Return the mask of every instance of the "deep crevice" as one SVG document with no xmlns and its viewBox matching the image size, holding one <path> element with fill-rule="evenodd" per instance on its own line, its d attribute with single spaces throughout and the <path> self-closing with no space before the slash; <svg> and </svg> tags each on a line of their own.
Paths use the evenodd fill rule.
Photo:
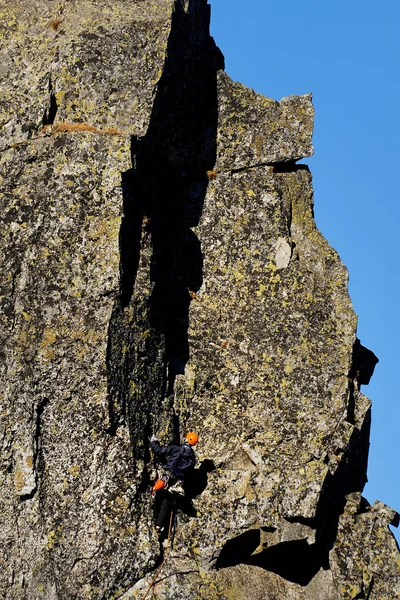
<svg viewBox="0 0 400 600">
<path fill-rule="evenodd" d="M 132 442 L 134 459 L 147 462 L 150 456 L 147 436 L 161 427 L 179 438 L 181 424 L 172 404 L 175 376 L 183 373 L 189 356 L 188 330 L 191 293 L 197 293 L 202 283 L 203 257 L 199 241 L 192 229 L 200 220 L 208 184 L 207 172 L 213 169 L 216 159 L 216 141 L 218 114 L 217 91 L 217 70 L 223 67 L 223 58 L 209 33 L 210 8 L 206 0 L 191 0 L 188 6 L 181 0 L 176 0 L 175 4 L 163 73 L 158 84 L 148 129 L 144 137 L 131 139 L 132 168 L 122 174 L 123 216 L 120 233 L 120 293 L 115 303 L 109 327 L 107 362 L 109 410 L 109 433 L 114 436 L 119 426 L 128 424 Z"/>
<path fill-rule="evenodd" d="M 108 384 L 108 400 L 109 422 L 107 431 L 110 435 L 115 436 L 118 428 L 125 424 L 125 400 L 126 392 L 125 388 L 126 372 L 124 349 L 126 335 L 123 326 L 124 320 L 123 309 L 120 302 L 115 302 L 108 328 L 108 341 L 106 355 L 107 374 Z"/>
<path fill-rule="evenodd" d="M 308 165 L 302 164 L 297 164 L 297 160 L 288 160 L 290 161 L 274 162 L 262 162 L 237 168 L 230 170 L 231 176 L 245 171 L 262 167 L 270 167 L 274 173 L 294 173 L 302 170 L 309 171 Z"/>
<path fill-rule="evenodd" d="M 34 440 L 34 444 L 32 462 L 33 460 L 32 468 L 35 475 L 35 486 L 33 490 L 28 494 L 23 495 L 18 498 L 22 502 L 27 501 L 33 499 L 37 491 L 38 487 L 38 472 L 40 469 L 39 461 L 40 451 L 41 436 L 42 420 L 42 416 L 45 409 L 49 405 L 49 400 L 46 398 L 39 402 L 36 408 L 36 418 Z"/>
<path fill-rule="evenodd" d="M 354 598 L 354 600 L 369 600 L 374 586 L 374 578 L 373 575 L 366 591 L 364 588 L 364 582 L 362 585 L 362 589 Z"/>
<path fill-rule="evenodd" d="M 309 172 L 309 167 L 305 164 L 299 164 L 295 161 L 285 161 L 283 162 L 270 163 L 270 165 L 273 169 L 273 173 L 295 173 L 299 171 L 305 171 Z"/>
<path fill-rule="evenodd" d="M 262 163 L 258 163 L 241 167 L 236 168 L 229 171 L 232 175 L 238 174 L 246 171 L 263 167 L 268 167 L 273 166 L 269 163 L 263 162 Z"/>
<path fill-rule="evenodd" d="M 44 110 L 42 121 L 43 126 L 50 125 L 54 123 L 58 108 L 56 97 L 53 87 L 51 74 L 48 82 L 48 92 L 49 94 L 48 103 Z"/>
<path fill-rule="evenodd" d="M 374 576 L 372 576 L 370 584 L 368 589 L 366 592 L 367 595 L 366 596 L 365 600 L 369 600 L 371 596 L 375 582 Z"/>
<path fill-rule="evenodd" d="M 36 410 L 36 417 L 35 440 L 34 467 L 37 471 L 40 467 L 39 463 L 40 461 L 41 440 L 42 432 L 42 417 L 45 409 L 49 404 L 49 399 L 45 398 L 38 403 Z"/>
</svg>

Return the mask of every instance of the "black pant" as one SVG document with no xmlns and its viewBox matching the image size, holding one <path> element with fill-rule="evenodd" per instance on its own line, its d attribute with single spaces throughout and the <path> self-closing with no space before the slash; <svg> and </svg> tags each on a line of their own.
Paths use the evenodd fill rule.
<svg viewBox="0 0 400 600">
<path fill-rule="evenodd" d="M 156 526 L 161 528 L 163 527 L 165 528 L 165 532 L 167 535 L 170 525 L 171 513 L 174 508 L 176 504 L 176 501 L 170 493 L 166 491 L 163 495 L 161 506 L 156 522 Z"/>
</svg>

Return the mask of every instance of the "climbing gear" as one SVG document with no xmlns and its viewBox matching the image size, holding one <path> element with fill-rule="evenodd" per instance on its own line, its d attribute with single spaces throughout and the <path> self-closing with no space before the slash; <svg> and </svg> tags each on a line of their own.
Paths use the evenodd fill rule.
<svg viewBox="0 0 400 600">
<path fill-rule="evenodd" d="M 165 480 L 163 478 L 159 478 L 155 483 L 152 489 L 152 495 L 153 497 L 156 493 L 158 491 L 162 489 L 166 488 L 167 484 Z"/>
<path fill-rule="evenodd" d="M 142 598 L 142 600 L 145 600 L 149 593 L 152 588 L 155 587 L 157 578 L 166 562 L 168 557 L 168 551 L 170 547 L 170 541 L 173 522 L 174 510 L 171 510 L 170 520 L 169 525 L 167 542 L 164 548 L 165 552 L 164 553 L 164 558 L 160 566 L 152 580 L 145 594 Z"/>
<path fill-rule="evenodd" d="M 177 494 L 183 496 L 184 496 L 185 492 L 183 486 L 183 484 L 181 480 L 178 480 L 177 482 L 172 485 L 169 489 L 169 492 L 173 494 Z"/>
<path fill-rule="evenodd" d="M 189 444 L 189 445 L 193 446 L 197 444 L 199 439 L 197 433 L 193 432 L 191 432 L 187 434 L 186 439 Z"/>
</svg>

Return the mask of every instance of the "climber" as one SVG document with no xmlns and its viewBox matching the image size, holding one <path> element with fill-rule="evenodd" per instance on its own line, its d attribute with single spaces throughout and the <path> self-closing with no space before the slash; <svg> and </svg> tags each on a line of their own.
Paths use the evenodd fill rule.
<svg viewBox="0 0 400 600">
<path fill-rule="evenodd" d="M 192 447 L 198 443 L 198 435 L 194 432 L 189 432 L 186 437 L 186 441 L 182 444 L 177 445 L 173 444 L 162 446 L 159 442 L 157 437 L 153 434 L 150 440 L 150 444 L 153 451 L 157 456 L 166 461 L 164 464 L 164 472 L 161 478 L 157 480 L 153 488 L 153 495 L 160 489 L 171 490 L 173 486 L 178 488 L 182 487 L 185 475 L 185 472 L 194 468 L 196 461 L 195 454 Z"/>
<path fill-rule="evenodd" d="M 162 446 L 155 435 L 152 435 L 150 442 L 151 447 L 154 453 L 163 460 L 166 461 L 163 466 L 163 474 L 154 484 L 152 491 L 153 496 L 159 491 L 168 492 L 164 498 L 159 515 L 156 522 L 156 530 L 161 534 L 164 529 L 166 518 L 171 510 L 172 500 L 171 494 L 184 495 L 184 483 L 185 475 L 194 469 L 196 458 L 193 448 L 198 442 L 198 435 L 194 432 L 189 432 L 186 437 L 186 441 L 182 444 L 177 445 L 173 444 Z"/>
</svg>

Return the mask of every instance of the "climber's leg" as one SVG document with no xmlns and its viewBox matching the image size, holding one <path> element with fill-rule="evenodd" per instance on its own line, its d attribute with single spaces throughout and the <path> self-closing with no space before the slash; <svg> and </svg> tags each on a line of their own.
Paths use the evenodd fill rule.
<svg viewBox="0 0 400 600">
<path fill-rule="evenodd" d="M 170 495 L 167 492 L 164 497 L 162 502 L 160 511 L 156 521 L 156 528 L 159 533 L 165 532 L 165 530 L 168 526 L 170 515 L 172 508 L 172 500 Z"/>
</svg>

